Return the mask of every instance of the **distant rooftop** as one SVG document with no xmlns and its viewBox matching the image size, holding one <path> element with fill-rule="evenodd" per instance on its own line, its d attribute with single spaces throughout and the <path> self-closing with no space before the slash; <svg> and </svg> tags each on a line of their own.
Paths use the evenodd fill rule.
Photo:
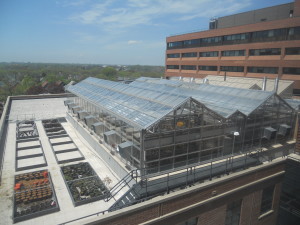
<svg viewBox="0 0 300 225">
<path fill-rule="evenodd" d="M 224 76 L 208 75 L 203 79 L 201 78 L 195 78 L 192 82 L 200 84 L 204 83 L 204 79 L 208 80 L 206 80 L 207 84 L 213 85 L 230 87 L 247 89 L 251 89 L 262 90 L 263 83 L 263 79 L 259 78 L 237 77 L 227 76 L 225 82 L 224 80 Z M 277 94 L 284 98 L 292 96 L 292 92 L 294 81 L 286 80 L 279 80 Z M 266 91 L 270 91 L 270 92 L 274 91 L 275 81 L 274 79 L 267 79 L 266 87 Z M 191 78 L 184 77 L 183 76 L 182 81 L 187 82 L 191 82 Z M 174 80 L 179 80 L 179 77 L 172 77 L 169 79 Z"/>
<path fill-rule="evenodd" d="M 210 27 L 210 29 L 215 29 L 231 27 L 257 23 L 261 22 L 285 19 L 293 16 L 294 5 L 294 2 L 283 4 L 282 4 L 264 8 L 249 11 L 227 16 L 217 18 L 217 19 L 211 21 L 216 21 L 215 26 L 216 27 Z"/>
</svg>

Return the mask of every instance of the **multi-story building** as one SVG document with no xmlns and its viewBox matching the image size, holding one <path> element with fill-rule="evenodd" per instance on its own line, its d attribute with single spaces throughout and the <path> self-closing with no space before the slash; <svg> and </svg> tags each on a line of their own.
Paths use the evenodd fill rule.
<svg viewBox="0 0 300 225">
<path fill-rule="evenodd" d="M 295 93 L 300 93 L 300 4 L 300 0 L 295 0 L 295 2 L 223 17 L 211 21 L 209 30 L 178 35 L 171 36 L 167 37 L 166 64 L 165 76 L 168 78 L 174 76 L 202 78 L 208 75 L 235 76 L 245 77 L 276 78 L 295 81 L 294 88 Z"/>
</svg>

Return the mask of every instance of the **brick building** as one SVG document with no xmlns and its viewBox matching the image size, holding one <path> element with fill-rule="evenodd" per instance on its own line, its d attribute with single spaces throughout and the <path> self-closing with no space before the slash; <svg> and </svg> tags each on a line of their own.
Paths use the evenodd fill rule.
<svg viewBox="0 0 300 225">
<path fill-rule="evenodd" d="M 295 2 L 233 15 L 215 19 L 210 22 L 210 30 L 183 34 L 167 37 L 166 64 L 165 76 L 168 78 L 174 76 L 202 78 L 208 75 L 235 76 L 245 77 L 276 78 L 278 75 L 280 79 L 291 80 L 295 81 L 294 90 L 295 94 L 300 92 L 300 69 L 299 65 L 300 55 L 300 1 L 296 0 Z"/>
</svg>

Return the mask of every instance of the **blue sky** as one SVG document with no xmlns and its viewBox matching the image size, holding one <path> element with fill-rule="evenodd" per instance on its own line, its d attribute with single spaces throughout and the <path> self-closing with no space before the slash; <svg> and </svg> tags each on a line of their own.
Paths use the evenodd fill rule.
<svg viewBox="0 0 300 225">
<path fill-rule="evenodd" d="M 137 65 L 164 65 L 165 43 L 166 37 L 174 34 L 206 29 L 210 18 L 223 16 L 270 6 L 291 2 L 291 0 L 160 0 L 29 0 L 0 0 L 0 62 L 30 62 L 108 64 Z"/>
</svg>

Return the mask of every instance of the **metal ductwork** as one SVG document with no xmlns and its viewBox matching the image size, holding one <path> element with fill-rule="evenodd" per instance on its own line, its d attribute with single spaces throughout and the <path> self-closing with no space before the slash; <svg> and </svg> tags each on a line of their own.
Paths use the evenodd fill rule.
<svg viewBox="0 0 300 225">
<path fill-rule="evenodd" d="M 206 78 L 203 79 L 203 84 L 209 84 L 209 80 Z"/>
<path fill-rule="evenodd" d="M 277 93 L 279 84 L 279 80 L 278 76 L 275 80 L 274 88 L 274 92 L 276 92 Z"/>
<path fill-rule="evenodd" d="M 263 80 L 262 90 L 265 91 L 266 91 L 267 79 L 267 77 L 264 77 Z"/>
</svg>

